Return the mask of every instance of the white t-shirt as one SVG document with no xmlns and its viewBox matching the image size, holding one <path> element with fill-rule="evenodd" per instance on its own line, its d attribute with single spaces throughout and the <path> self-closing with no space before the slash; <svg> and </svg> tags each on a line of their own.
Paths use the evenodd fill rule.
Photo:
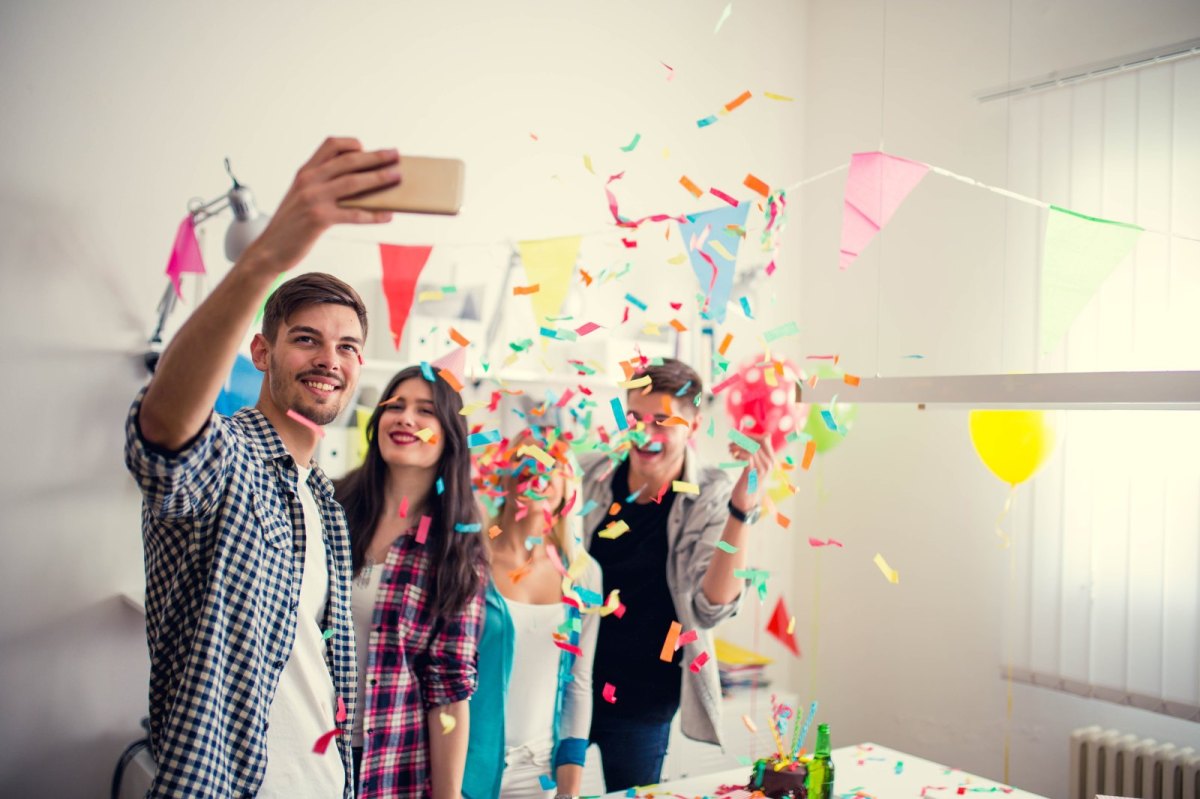
<svg viewBox="0 0 1200 799">
<path fill-rule="evenodd" d="M 352 746 L 363 747 L 364 718 L 367 710 L 366 682 L 376 597 L 386 563 L 379 563 L 366 566 L 361 574 L 355 578 L 352 588 L 352 617 L 355 630 L 356 652 L 358 668 L 358 709 L 352 731 Z"/>
<path fill-rule="evenodd" d="M 505 725 L 505 744 L 510 749 L 527 746 L 535 751 L 552 744 L 555 705 L 558 685 L 559 650 L 552 636 L 565 618 L 562 604 L 528 604 L 504 598 L 514 626 L 514 657 L 506 702 Z"/>
<path fill-rule="evenodd" d="M 311 469 L 299 468 L 298 493 L 302 505 L 305 531 L 305 550 L 294 645 L 281 675 L 270 711 L 267 738 L 268 757 L 265 777 L 258 795 L 262 799 L 340 799 L 344 794 L 345 772 L 335 740 L 322 756 L 313 752 L 317 739 L 336 726 L 336 697 L 332 679 L 324 656 L 326 645 L 321 627 L 329 595 L 329 569 L 323 537 L 323 527 L 318 507 L 307 482 Z"/>
</svg>

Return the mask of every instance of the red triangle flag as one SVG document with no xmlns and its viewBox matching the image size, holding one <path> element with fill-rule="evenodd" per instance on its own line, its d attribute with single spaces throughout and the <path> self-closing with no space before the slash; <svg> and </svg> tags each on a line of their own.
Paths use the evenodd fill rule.
<svg viewBox="0 0 1200 799">
<path fill-rule="evenodd" d="M 389 326 L 393 337 L 394 347 L 398 349 L 403 330 L 411 308 L 419 276 L 431 253 L 432 246 L 406 246 L 380 243 L 379 247 L 383 274 L 382 285 L 389 311 Z"/>
<path fill-rule="evenodd" d="M 775 637 L 788 648 L 799 658 L 801 653 L 793 633 L 788 631 L 790 618 L 783 600 L 782 595 L 778 600 L 765 630 Z"/>
</svg>

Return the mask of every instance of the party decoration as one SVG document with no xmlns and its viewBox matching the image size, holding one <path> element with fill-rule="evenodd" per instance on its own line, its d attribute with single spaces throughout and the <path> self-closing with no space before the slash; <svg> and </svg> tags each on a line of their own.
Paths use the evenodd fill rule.
<svg viewBox="0 0 1200 799">
<path fill-rule="evenodd" d="M 845 270 L 889 221 L 908 195 L 921 181 L 930 168 L 926 165 L 880 152 L 868 152 L 852 154 L 845 190 L 839 268 Z"/>
<path fill-rule="evenodd" d="M 837 403 L 833 410 L 814 405 L 809 412 L 803 432 L 809 436 L 814 444 L 816 453 L 824 454 L 840 444 L 853 425 L 857 416 L 858 406 L 848 403 Z M 837 429 L 831 429 L 828 420 L 832 420 Z"/>
<path fill-rule="evenodd" d="M 205 269 L 195 233 L 193 216 L 189 213 L 181 222 L 178 228 L 167 267 L 165 271 L 171 281 L 177 296 L 182 300 L 180 275 L 184 273 L 205 274 Z"/>
<path fill-rule="evenodd" d="M 1041 280 L 1041 311 L 1040 340 L 1042 354 L 1048 354 L 1057 346 L 1073 322 L 1113 271 L 1132 251 L 1143 229 L 1135 225 L 1087 216 L 1052 205 L 1048 213 L 1044 243 Z"/>
<path fill-rule="evenodd" d="M 218 396 L 214 409 L 222 415 L 229 416 L 246 407 L 252 407 L 257 403 L 264 375 L 254 365 L 251 359 L 244 355 L 238 354 L 230 373 Z"/>
<path fill-rule="evenodd" d="M 777 601 L 766 628 L 766 631 L 777 639 L 792 652 L 795 656 L 800 657 L 801 653 L 793 632 L 789 627 L 790 617 L 788 613 L 782 595 Z"/>
<path fill-rule="evenodd" d="M 567 293 L 583 237 L 576 235 L 551 239 L 518 241 L 518 249 L 528 282 L 540 286 L 537 292 L 529 294 L 538 326 L 549 325 L 549 318 L 558 316 Z"/>
<path fill-rule="evenodd" d="M 1049 457 L 1053 449 L 1055 436 L 1052 418 L 1042 411 L 1032 410 L 972 410 L 969 419 L 970 437 L 976 451 L 986 467 L 1000 479 L 1014 487 L 1030 478 Z"/>
<path fill-rule="evenodd" d="M 756 437 L 769 437 L 773 450 L 780 451 L 785 444 L 788 436 L 799 428 L 807 418 L 808 405 L 793 403 L 792 388 L 797 378 L 797 370 L 790 361 L 772 361 L 764 366 L 755 358 L 738 368 L 735 382 L 730 386 L 726 395 L 726 411 L 737 431 Z"/>
<path fill-rule="evenodd" d="M 742 238 L 730 232 L 729 227 L 744 228 L 750 202 L 743 202 L 735 206 L 726 206 L 688 216 L 679 225 L 683 241 L 689 244 L 688 253 L 693 270 L 706 299 L 702 315 L 721 323 L 725 321 L 726 307 L 731 293 L 738 249 Z M 714 240 L 726 250 L 724 255 L 711 244 Z"/>
<path fill-rule="evenodd" d="M 379 243 L 383 276 L 382 285 L 389 311 L 389 327 L 392 334 L 394 347 L 398 349 L 405 324 L 411 308 L 418 279 L 431 253 L 432 246 L 408 246 Z"/>
</svg>

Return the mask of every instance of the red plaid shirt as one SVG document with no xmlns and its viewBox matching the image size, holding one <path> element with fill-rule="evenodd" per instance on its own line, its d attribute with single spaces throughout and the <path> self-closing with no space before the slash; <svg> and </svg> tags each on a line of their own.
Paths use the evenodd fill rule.
<svg viewBox="0 0 1200 799">
<path fill-rule="evenodd" d="M 358 799 L 391 799 L 395 797 L 425 797 L 430 794 L 427 713 L 431 708 L 468 699 L 474 692 L 477 679 L 477 645 L 484 609 L 483 590 L 456 616 L 448 620 L 434 619 L 430 611 L 431 565 L 427 548 L 408 535 L 399 537 L 389 550 L 375 603 L 372 626 L 368 641 L 357 644 L 370 646 L 364 694 L 359 703 L 363 717 L 363 750 Z"/>
</svg>

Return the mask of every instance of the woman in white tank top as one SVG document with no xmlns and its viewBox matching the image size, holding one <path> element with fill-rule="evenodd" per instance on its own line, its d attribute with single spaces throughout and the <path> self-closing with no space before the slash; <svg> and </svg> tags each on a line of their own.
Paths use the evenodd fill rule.
<svg viewBox="0 0 1200 799">
<path fill-rule="evenodd" d="M 485 495 L 492 501 L 491 580 L 487 590 L 484 628 L 479 649 L 479 686 L 471 701 L 470 744 L 463 789 L 467 799 L 573 796 L 579 794 L 591 715 L 591 664 L 603 600 L 599 569 L 580 545 L 577 468 L 569 444 L 554 428 L 536 428 L 492 447 L 477 459 Z"/>
</svg>

